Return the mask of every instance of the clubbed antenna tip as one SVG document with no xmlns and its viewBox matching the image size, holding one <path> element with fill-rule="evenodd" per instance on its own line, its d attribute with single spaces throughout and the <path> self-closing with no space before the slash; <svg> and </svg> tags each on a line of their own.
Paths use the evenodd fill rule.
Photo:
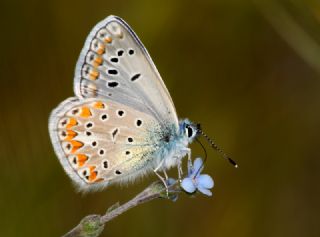
<svg viewBox="0 0 320 237">
<path fill-rule="evenodd" d="M 229 163 L 230 163 L 236 168 L 238 168 L 238 164 L 232 159 L 228 156 L 215 144 L 213 140 L 206 135 L 200 128 L 198 128 L 198 132 L 200 132 L 208 142 L 211 146 L 213 148 L 222 155 L 223 158 L 229 161 Z"/>
<path fill-rule="evenodd" d="M 235 161 L 228 157 L 228 161 L 236 168 L 238 168 L 238 165 Z"/>
</svg>

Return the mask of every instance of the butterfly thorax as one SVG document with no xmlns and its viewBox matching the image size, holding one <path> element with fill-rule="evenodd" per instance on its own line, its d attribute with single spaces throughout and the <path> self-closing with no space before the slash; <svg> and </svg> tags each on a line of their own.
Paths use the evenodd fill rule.
<svg viewBox="0 0 320 237">
<path fill-rule="evenodd" d="M 187 155 L 188 151 L 188 146 L 194 139 L 197 134 L 195 130 L 195 127 L 188 119 L 180 121 L 178 130 L 173 124 L 167 124 L 164 126 L 159 126 L 152 134 L 149 139 L 154 142 L 153 146 L 155 147 L 153 154 L 154 160 L 153 164 L 153 168 L 158 167 L 162 162 L 162 167 L 166 170 L 177 165 L 181 160 L 181 159 Z"/>
</svg>

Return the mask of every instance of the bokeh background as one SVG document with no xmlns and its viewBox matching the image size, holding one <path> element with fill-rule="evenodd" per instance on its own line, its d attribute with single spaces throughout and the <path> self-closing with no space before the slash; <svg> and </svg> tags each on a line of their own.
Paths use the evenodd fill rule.
<svg viewBox="0 0 320 237">
<path fill-rule="evenodd" d="M 172 96 L 180 117 L 187 117 L 194 121 L 201 122 L 206 133 L 213 137 L 220 146 L 239 163 L 240 168 L 236 170 L 208 147 L 209 156 L 205 171 L 215 178 L 214 196 L 210 198 L 201 195 L 192 199 L 183 194 L 176 203 L 164 200 L 157 200 L 133 209 L 109 223 L 102 236 L 204 236 L 236 236 L 241 237 L 262 236 L 320 236 L 319 216 L 320 210 L 320 151 L 320 4 L 318 0 L 286 1 L 207 0 L 151 1 L 97 0 L 93 1 L 57 0 L 40 1 L 2 0 L 0 22 L 0 74 L 2 98 L 0 105 L 0 154 L 1 158 L 0 187 L 0 236 L 60 236 L 76 225 L 83 216 L 95 213 L 102 214 L 111 205 L 118 201 L 124 203 L 157 178 L 152 176 L 139 183 L 125 187 L 112 187 L 102 192 L 83 195 L 77 193 L 56 158 L 49 139 L 47 126 L 49 113 L 59 102 L 73 95 L 72 85 L 75 64 L 87 34 L 96 23 L 111 14 L 119 15 L 130 24 L 148 49 Z M 194 156 L 204 155 L 198 144 L 192 144 Z"/>
</svg>

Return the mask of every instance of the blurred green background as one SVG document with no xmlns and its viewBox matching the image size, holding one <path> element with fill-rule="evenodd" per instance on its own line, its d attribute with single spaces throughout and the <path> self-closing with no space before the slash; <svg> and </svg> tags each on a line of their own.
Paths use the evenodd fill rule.
<svg viewBox="0 0 320 237">
<path fill-rule="evenodd" d="M 152 176 L 139 183 L 125 187 L 114 186 L 102 192 L 83 195 L 77 193 L 56 158 L 49 139 L 47 126 L 49 113 L 59 102 L 73 95 L 73 76 L 75 64 L 87 34 L 96 23 L 111 14 L 120 16 L 130 24 L 148 49 L 172 96 L 180 118 L 186 117 L 201 123 L 206 133 L 213 137 L 220 146 L 239 163 L 240 168 L 236 170 L 208 147 L 209 156 L 205 172 L 211 174 L 215 180 L 214 196 L 210 199 L 200 194 L 196 199 L 182 195 L 176 203 L 163 200 L 157 200 L 133 209 L 108 224 L 102 236 L 224 236 L 248 237 L 253 236 L 320 236 L 319 216 L 320 210 L 320 151 L 320 1 L 274 1 L 219 0 L 175 1 L 128 1 L 114 0 L 76 1 L 2 0 L 0 4 L 1 47 L 0 72 L 2 96 L 0 118 L 0 153 L 2 165 L 0 176 L 1 191 L 0 196 L 0 236 L 60 236 L 76 225 L 83 216 L 94 213 L 103 214 L 107 207 L 118 201 L 125 202 L 157 178 Z M 204 155 L 198 144 L 192 144 L 193 156 Z"/>
</svg>

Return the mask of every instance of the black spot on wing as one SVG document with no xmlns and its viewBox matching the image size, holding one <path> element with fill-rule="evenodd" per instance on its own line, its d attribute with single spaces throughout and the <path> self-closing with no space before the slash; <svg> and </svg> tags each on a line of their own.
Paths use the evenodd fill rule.
<svg viewBox="0 0 320 237">
<path fill-rule="evenodd" d="M 135 81 L 140 78 L 141 74 L 137 73 L 139 74 L 135 74 L 135 75 L 131 77 L 131 81 Z"/>
<path fill-rule="evenodd" d="M 112 133 L 112 137 L 114 141 L 116 134 L 117 136 L 118 131 L 119 131 L 117 127 Z"/>
<path fill-rule="evenodd" d="M 118 82 L 112 81 L 113 82 L 108 82 L 108 87 L 113 88 L 117 87 L 119 84 Z"/>
<path fill-rule="evenodd" d="M 119 72 L 115 69 L 109 69 L 108 72 L 108 74 L 113 75 L 117 75 L 118 73 Z"/>
</svg>

